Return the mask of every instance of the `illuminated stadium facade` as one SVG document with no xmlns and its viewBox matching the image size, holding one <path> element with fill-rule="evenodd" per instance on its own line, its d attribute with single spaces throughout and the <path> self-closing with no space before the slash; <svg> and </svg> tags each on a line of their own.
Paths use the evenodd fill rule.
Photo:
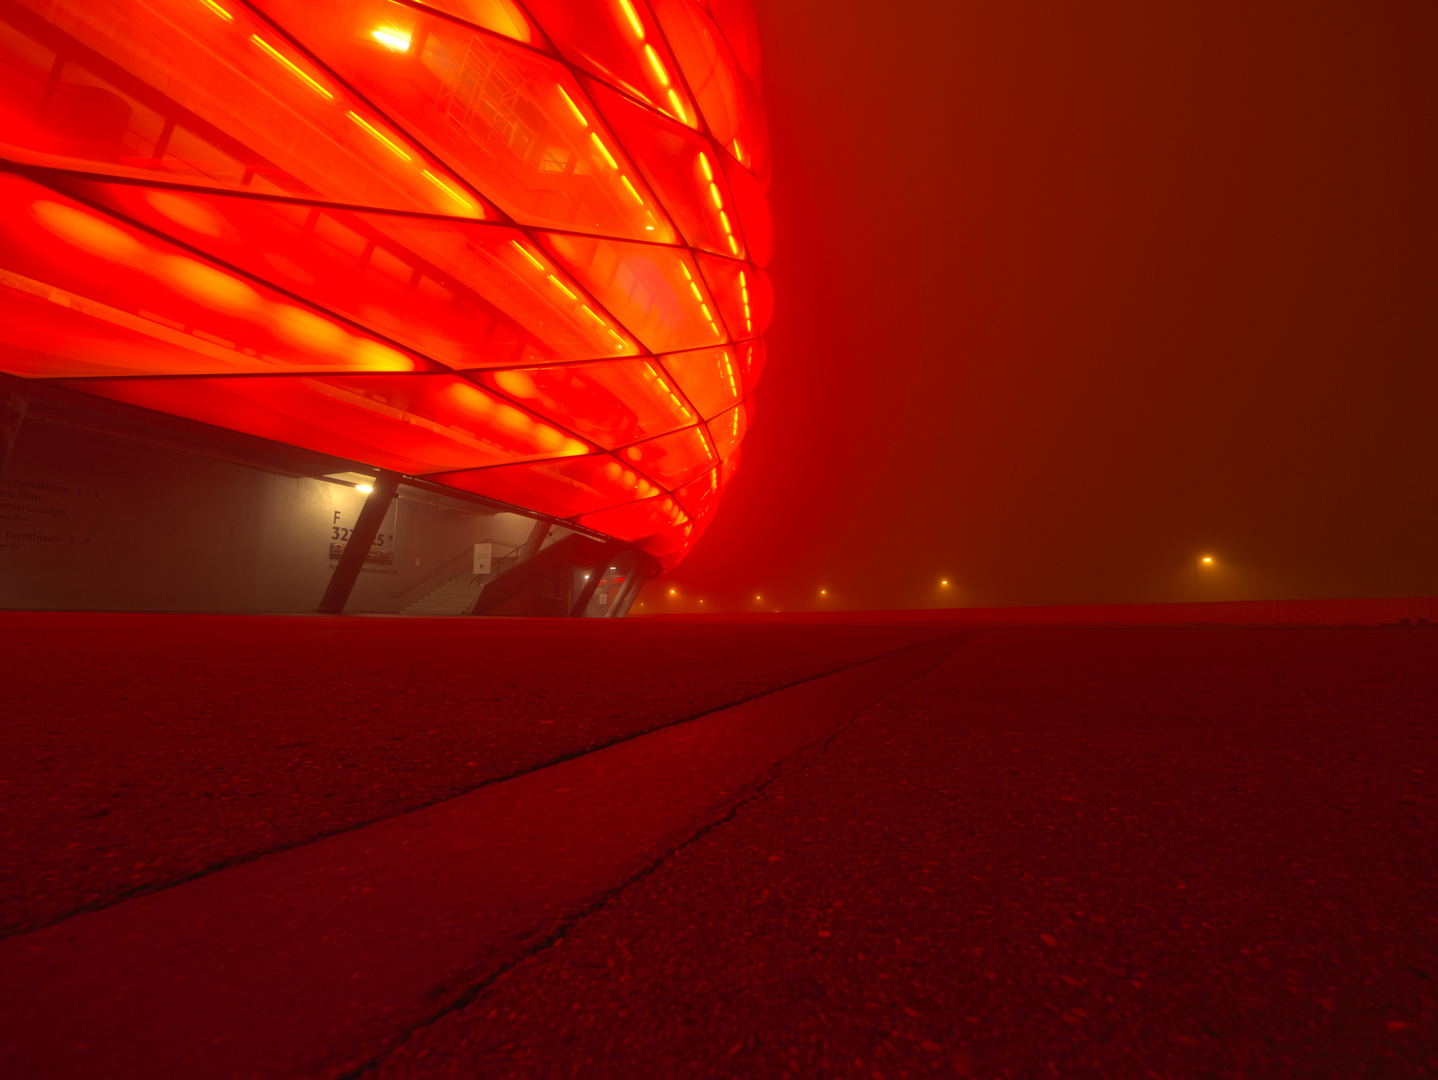
<svg viewBox="0 0 1438 1080">
<path fill-rule="evenodd" d="M 738 464 L 770 311 L 767 129 L 758 96 L 759 42 L 746 0 L 0 0 L 0 345 L 7 459 L 0 481 L 0 607 L 621 616 L 646 577 L 679 561 L 705 529 Z"/>
</svg>

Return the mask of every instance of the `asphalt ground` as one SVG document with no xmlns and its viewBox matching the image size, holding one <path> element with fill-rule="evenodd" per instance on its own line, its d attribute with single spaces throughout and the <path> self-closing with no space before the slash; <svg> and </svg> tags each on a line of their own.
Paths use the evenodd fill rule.
<svg viewBox="0 0 1438 1080">
<path fill-rule="evenodd" d="M 469 1004 L 416 1033 L 378 1069 L 384 1080 L 485 1076 L 864 1077 L 1424 1077 L 1438 1073 L 1438 633 L 1424 630 L 1257 630 L 1028 629 L 984 631 L 938 669 L 842 729 L 823 750 L 796 761 L 730 819 L 687 845 L 556 941 L 489 985 Z"/>
<path fill-rule="evenodd" d="M 941 635 L 943 626 L 851 623 L 791 625 L 775 621 L 416 619 L 39 613 L 0 613 L 0 684 L 6 688 L 0 736 L 0 937 L 36 928 L 73 914 L 449 798 L 479 787 Z"/>
<path fill-rule="evenodd" d="M 559 1076 L 1405 1077 L 1438 1075 L 1438 634 L 1428 629 L 1161 629 L 984 629 L 941 665 L 784 764 L 727 818 L 688 841 L 497 977 L 487 977 L 365 1070 L 388 1077 Z M 3 875 L 6 910 L 60 913 L 94 881 L 130 889 L 93 852 L 144 850 L 208 851 L 187 830 L 242 860 L 258 853 L 250 814 L 196 796 L 228 775 L 243 779 L 234 802 L 275 815 L 291 845 L 439 799 L 499 778 L 798 679 L 946 631 L 944 627 L 797 626 L 763 621 L 583 624 L 372 620 L 217 620 L 109 616 L 5 626 L 14 749 L 52 758 L 5 764 Z M 127 807 L 96 818 L 76 811 L 134 785 Z M 481 690 L 453 683 L 467 671 L 489 673 Z M 325 754 L 288 745 L 298 730 Z"/>
</svg>

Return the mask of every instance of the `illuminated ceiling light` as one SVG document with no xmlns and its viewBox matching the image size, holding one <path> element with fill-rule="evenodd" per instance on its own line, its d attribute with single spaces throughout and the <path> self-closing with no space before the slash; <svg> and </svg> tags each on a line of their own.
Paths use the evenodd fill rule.
<svg viewBox="0 0 1438 1080">
<path fill-rule="evenodd" d="M 825 595 L 827 594 L 827 590 L 821 588 L 820 593 L 821 595 Z"/>
<path fill-rule="evenodd" d="M 672 588 L 669 591 L 670 595 L 674 595 L 676 594 L 676 590 Z"/>
<path fill-rule="evenodd" d="M 941 586 L 946 586 L 950 583 L 945 579 L 940 582 Z"/>
<path fill-rule="evenodd" d="M 231 13 L 213 0 L 201 0 L 205 7 L 226 21 L 232 21 L 233 17 Z"/>
<path fill-rule="evenodd" d="M 644 205 L 643 200 L 627 176 L 621 174 L 620 178 L 622 183 L 639 205 Z"/>
<path fill-rule="evenodd" d="M 363 494 L 368 494 L 372 493 L 373 489 L 372 485 L 366 484 L 355 484 L 355 490 Z"/>
<path fill-rule="evenodd" d="M 392 27 L 376 28 L 372 33 L 372 37 L 392 51 L 401 53 L 409 51 L 411 43 L 410 35 Z"/>
<path fill-rule="evenodd" d="M 283 55 L 258 35 L 252 34 L 250 39 L 269 56 L 283 67 L 291 74 L 327 100 L 333 100 L 333 95 L 328 89 Z"/>
<path fill-rule="evenodd" d="M 1211 556 L 1205 556 L 1200 560 L 1205 564 L 1211 564 L 1213 560 Z"/>
</svg>

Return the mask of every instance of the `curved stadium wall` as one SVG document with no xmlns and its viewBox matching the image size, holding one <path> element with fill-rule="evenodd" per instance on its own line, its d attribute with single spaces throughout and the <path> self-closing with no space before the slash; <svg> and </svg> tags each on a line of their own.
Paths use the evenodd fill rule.
<svg viewBox="0 0 1438 1080">
<path fill-rule="evenodd" d="M 645 577 L 677 563 L 703 532 L 736 468 L 765 356 L 761 335 L 770 314 L 767 128 L 758 95 L 759 49 L 750 0 L 0 0 L 0 368 L 4 373 L 6 460 L 0 488 L 0 604 L 7 607 L 623 615 Z"/>
</svg>

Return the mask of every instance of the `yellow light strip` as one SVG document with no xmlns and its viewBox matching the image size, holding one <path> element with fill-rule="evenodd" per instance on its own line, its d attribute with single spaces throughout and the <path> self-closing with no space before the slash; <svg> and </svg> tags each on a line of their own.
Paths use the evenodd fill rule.
<svg viewBox="0 0 1438 1080">
<path fill-rule="evenodd" d="M 573 301 L 577 301 L 579 297 L 570 290 L 554 275 L 550 274 L 547 279 Z"/>
<path fill-rule="evenodd" d="M 669 87 L 670 81 L 664 65 L 651 45 L 645 44 L 645 53 L 651 66 L 663 87 Z"/>
<path fill-rule="evenodd" d="M 334 95 L 325 87 L 284 56 L 278 51 L 257 35 L 251 34 L 251 40 L 273 59 L 284 67 L 289 72 L 327 100 L 333 100 Z"/>
<path fill-rule="evenodd" d="M 621 175 L 620 179 L 629 192 L 640 206 L 644 205 L 644 201 L 635 188 L 627 176 Z"/>
<path fill-rule="evenodd" d="M 411 160 L 411 156 L 407 152 L 353 111 L 349 111 L 348 117 L 368 134 L 397 156 L 407 162 Z"/>
<path fill-rule="evenodd" d="M 475 208 L 473 203 L 467 199 L 446 183 L 426 169 L 421 174 L 451 198 L 462 205 L 467 209 L 471 210 Z"/>
<path fill-rule="evenodd" d="M 582 126 L 588 126 L 588 121 L 580 110 L 561 85 L 556 85 L 556 87 L 566 103 L 577 119 Z"/>
<path fill-rule="evenodd" d="M 511 245 L 521 254 L 541 273 L 547 273 L 546 267 L 540 262 L 521 244 L 516 240 L 510 240 Z"/>
<path fill-rule="evenodd" d="M 687 125 L 689 120 L 684 110 L 674 89 L 670 88 L 668 92 L 668 98 L 675 113 L 681 121 Z"/>
<path fill-rule="evenodd" d="M 591 139 L 611 168 L 617 169 L 617 163 L 604 144 L 599 138 L 596 133 L 591 133 Z"/>
<path fill-rule="evenodd" d="M 620 0 L 620 4 L 638 39 L 642 41 L 645 36 L 644 30 L 635 10 L 629 0 Z"/>
<path fill-rule="evenodd" d="M 233 15 L 227 10 L 213 0 L 201 0 L 201 3 L 214 13 L 226 21 L 233 21 Z"/>
</svg>

